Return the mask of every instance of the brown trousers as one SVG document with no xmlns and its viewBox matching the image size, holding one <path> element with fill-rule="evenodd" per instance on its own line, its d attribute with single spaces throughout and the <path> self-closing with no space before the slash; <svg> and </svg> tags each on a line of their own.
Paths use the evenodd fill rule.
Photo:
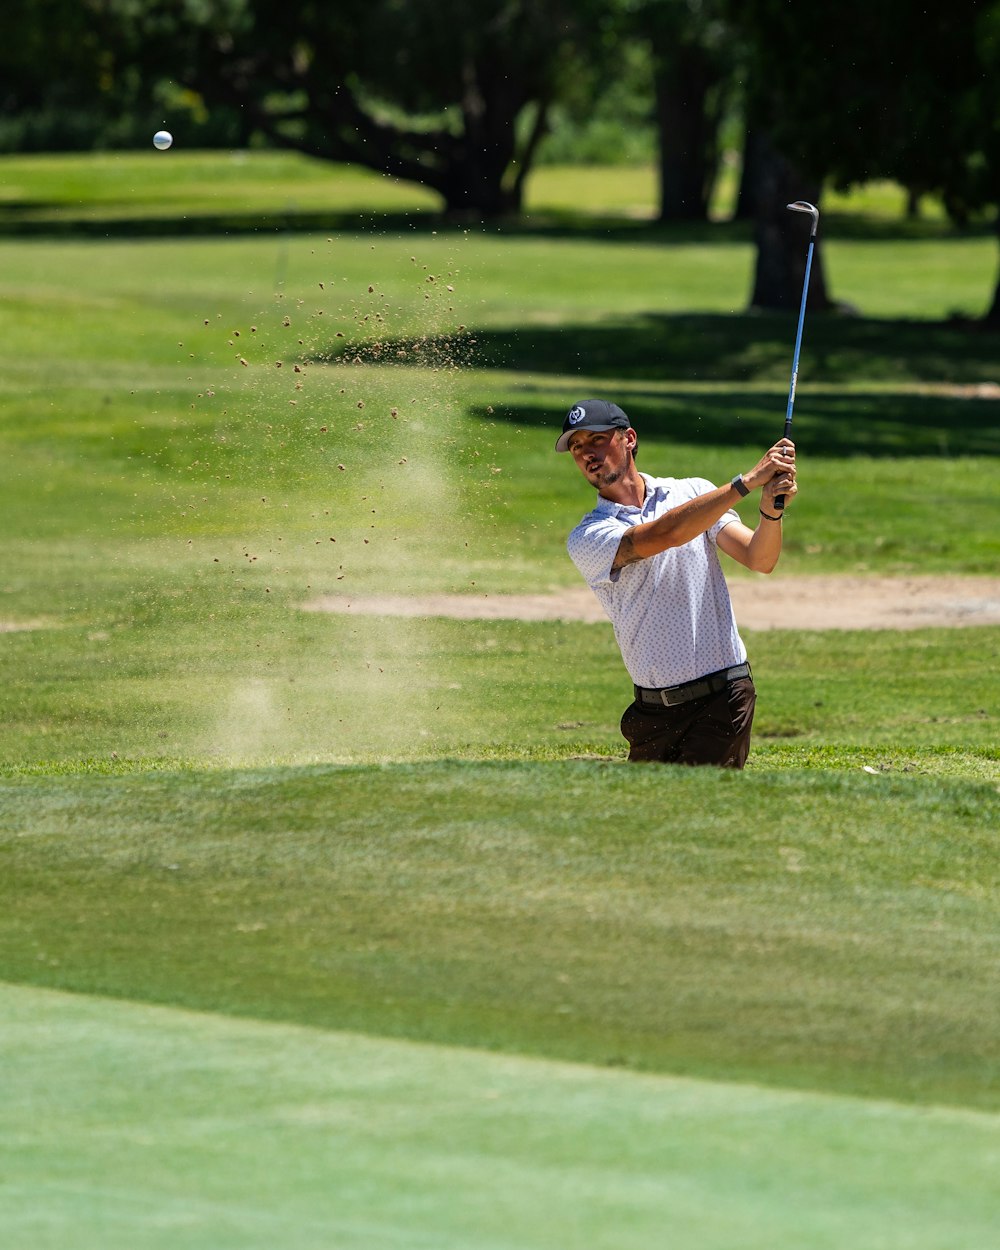
<svg viewBox="0 0 1000 1250">
<path fill-rule="evenodd" d="M 733 680 L 720 692 L 671 707 L 658 707 L 635 701 L 626 709 L 621 722 L 621 732 L 629 743 L 629 761 L 634 762 L 657 762 L 690 765 L 706 765 L 742 769 L 748 757 L 756 694 L 752 679 L 748 677 Z"/>
</svg>

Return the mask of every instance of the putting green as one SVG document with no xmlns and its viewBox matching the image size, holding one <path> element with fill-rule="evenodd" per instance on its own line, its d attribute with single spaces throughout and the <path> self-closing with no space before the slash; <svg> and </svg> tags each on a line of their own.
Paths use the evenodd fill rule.
<svg viewBox="0 0 1000 1250">
<path fill-rule="evenodd" d="M 913 1108 L 886 1102 L 632 1073 L 228 1018 L 6 985 L 0 988 L 0 1065 L 6 1077 L 0 1120 L 0 1218 L 6 1250 L 136 1250 L 361 1248 L 646 1250 L 668 1244 L 675 1250 L 774 1250 L 778 1247 L 984 1250 L 1000 1226 L 1000 1116 L 949 1108 Z"/>
</svg>

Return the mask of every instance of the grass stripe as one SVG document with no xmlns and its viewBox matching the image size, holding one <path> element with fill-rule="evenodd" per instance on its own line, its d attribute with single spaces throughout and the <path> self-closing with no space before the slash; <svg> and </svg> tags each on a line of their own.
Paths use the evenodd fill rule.
<svg viewBox="0 0 1000 1250">
<path fill-rule="evenodd" d="M 711 1250 L 862 1246 L 887 1250 L 983 1250 L 994 1234 L 1000 1210 L 994 1179 L 1000 1159 L 1000 1116 L 641 1074 L 351 1035 L 4 986 L 0 1038 L 7 1088 L 0 1113 L 4 1146 L 0 1213 L 8 1250 L 39 1250 L 72 1244 L 75 1250 L 165 1250 L 354 1247 L 520 1250 L 555 1246 L 585 1250 L 646 1250 L 652 1245 Z"/>
<path fill-rule="evenodd" d="M 817 771 L 739 774 L 581 763 L 282 768 L 251 771 L 12 779 L 1 787 L 0 974 L 12 981 L 291 1022 L 650 1070 L 997 1109 L 998 1072 L 996 786 L 965 781 Z"/>
</svg>

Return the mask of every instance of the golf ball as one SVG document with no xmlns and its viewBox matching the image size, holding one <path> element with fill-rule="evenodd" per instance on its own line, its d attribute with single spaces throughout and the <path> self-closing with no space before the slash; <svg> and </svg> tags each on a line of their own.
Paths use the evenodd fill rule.
<svg viewBox="0 0 1000 1250">
<path fill-rule="evenodd" d="M 172 136 L 169 132 L 165 130 L 157 131 L 153 138 L 153 143 L 156 148 L 160 150 L 165 150 L 171 147 L 173 141 Z"/>
</svg>

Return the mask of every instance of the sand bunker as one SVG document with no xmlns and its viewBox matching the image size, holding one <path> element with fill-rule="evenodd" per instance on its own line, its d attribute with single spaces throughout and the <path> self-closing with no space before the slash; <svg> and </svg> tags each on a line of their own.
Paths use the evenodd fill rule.
<svg viewBox="0 0 1000 1250">
<path fill-rule="evenodd" d="M 806 630 L 839 629 L 913 629 L 932 626 L 966 626 L 1000 624 L 1000 577 L 887 577 L 806 575 L 795 577 L 732 578 L 729 583 L 738 623 L 749 631 L 779 628 Z M 590 590 L 582 585 L 545 593 L 514 595 L 430 594 L 425 596 L 332 594 L 320 596 L 302 605 L 307 611 L 384 616 L 432 616 L 481 620 L 514 619 L 530 621 L 556 620 L 598 622 L 607 620 Z"/>
</svg>

